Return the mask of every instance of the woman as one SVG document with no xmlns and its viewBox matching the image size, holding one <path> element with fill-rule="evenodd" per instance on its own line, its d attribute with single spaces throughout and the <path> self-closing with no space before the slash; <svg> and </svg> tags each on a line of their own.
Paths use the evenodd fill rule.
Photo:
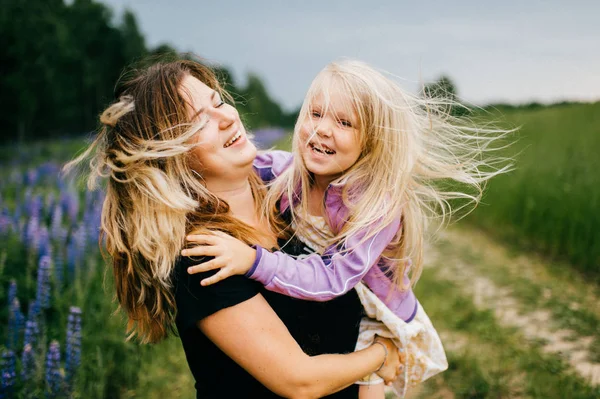
<svg viewBox="0 0 600 399">
<path fill-rule="evenodd" d="M 359 300 L 354 292 L 334 301 L 324 304 L 298 301 L 267 292 L 259 285 L 242 277 L 231 278 L 210 288 L 199 285 L 204 274 L 188 275 L 186 269 L 200 260 L 177 258 L 187 234 L 205 229 L 220 230 L 248 243 L 268 248 L 278 247 L 276 232 L 285 225 L 270 226 L 260 217 L 259 204 L 264 195 L 264 187 L 251 166 L 257 151 L 248 138 L 235 108 L 222 101 L 223 91 L 211 70 L 193 61 L 177 61 L 154 65 L 138 72 L 117 90 L 117 100 L 101 116 L 102 128 L 89 149 L 70 164 L 69 168 L 94 152 L 88 186 L 93 189 L 99 176 L 109 177 L 102 217 L 102 229 L 112 261 L 118 301 L 127 314 L 130 337 L 138 335 L 143 342 L 155 342 L 165 337 L 176 324 L 196 385 L 198 397 L 320 397 L 341 390 L 338 397 L 356 397 L 357 390 L 353 382 L 376 370 L 389 382 L 395 377 L 399 363 L 399 355 L 390 341 L 381 339 L 365 350 L 344 355 L 331 355 L 326 353 L 353 351 L 361 313 Z M 282 249 L 298 254 L 297 246 L 291 244 Z"/>
</svg>

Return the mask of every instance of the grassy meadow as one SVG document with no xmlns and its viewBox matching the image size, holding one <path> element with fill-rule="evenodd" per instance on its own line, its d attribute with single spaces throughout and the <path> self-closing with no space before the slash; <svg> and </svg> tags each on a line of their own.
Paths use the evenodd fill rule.
<svg viewBox="0 0 600 399">
<path fill-rule="evenodd" d="M 416 294 L 439 331 L 449 356 L 450 370 L 434 377 L 410 394 L 410 398 L 600 398 L 600 252 L 600 215 L 600 162 L 596 154 L 600 151 L 600 103 L 494 110 L 488 116 L 506 127 L 520 127 L 505 155 L 515 158 L 515 171 L 490 182 L 482 205 L 466 218 L 440 235 L 427 249 L 425 270 L 416 288 Z M 60 176 L 59 167 L 83 146 L 82 140 L 59 140 L 0 148 L 0 317 L 7 322 L 0 323 L 1 391 L 4 397 L 147 398 L 195 398 L 192 378 L 177 337 L 153 346 L 126 341 L 124 316 L 115 310 L 111 275 L 98 250 L 97 219 L 102 198 Z M 73 330 L 72 315 L 80 314 L 80 331 Z M 286 137 L 276 144 L 282 149 L 290 144 Z"/>
<path fill-rule="evenodd" d="M 514 109 L 500 108 L 491 111 L 490 117 L 506 127 L 519 127 L 519 131 L 508 139 L 515 142 L 502 154 L 515 159 L 515 171 L 498 177 L 489 184 L 482 205 L 471 215 L 470 220 L 496 235 L 529 250 L 534 249 L 551 258 L 568 260 L 577 269 L 593 280 L 600 281 L 600 157 L 600 102 L 592 104 L 566 104 L 547 107 Z"/>
</svg>

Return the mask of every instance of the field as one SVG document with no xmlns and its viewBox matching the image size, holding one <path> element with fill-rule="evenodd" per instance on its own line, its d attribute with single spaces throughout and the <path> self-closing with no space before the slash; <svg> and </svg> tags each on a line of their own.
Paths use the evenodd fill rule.
<svg viewBox="0 0 600 399">
<path fill-rule="evenodd" d="M 600 147 L 600 103 L 546 107 L 537 109 L 499 109 L 488 115 L 506 126 L 521 126 L 506 154 L 516 159 L 516 171 L 490 183 L 483 205 L 465 219 L 442 233 L 427 249 L 426 267 L 416 289 L 416 294 L 441 334 L 451 367 L 410 394 L 414 398 L 600 398 L 600 292 L 598 281 L 600 262 L 599 220 L 600 180 L 598 154 Z M 125 340 L 124 321 L 113 300 L 111 276 L 99 252 L 97 221 L 103 195 L 89 192 L 59 174 L 60 165 L 82 147 L 82 140 L 64 140 L 0 148 L 0 309 L 2 342 L 2 392 L 20 397 L 47 397 L 123 398 L 194 397 L 193 383 L 178 338 L 171 338 L 156 346 L 143 346 Z M 269 141 L 282 136 L 269 130 Z"/>
<path fill-rule="evenodd" d="M 528 250 L 539 251 L 549 258 L 567 260 L 590 279 L 600 282 L 600 217 L 600 156 L 600 102 L 592 104 L 568 104 L 528 109 L 492 109 L 490 117 L 507 127 L 519 127 L 518 133 L 508 139 L 515 142 L 503 152 L 514 159 L 516 168 L 512 173 L 500 176 L 490 183 L 483 204 L 469 219 L 497 236 Z"/>
</svg>

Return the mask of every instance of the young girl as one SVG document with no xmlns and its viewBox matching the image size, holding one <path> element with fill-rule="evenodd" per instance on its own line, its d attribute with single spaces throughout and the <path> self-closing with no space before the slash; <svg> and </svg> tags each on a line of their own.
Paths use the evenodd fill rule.
<svg viewBox="0 0 600 399">
<path fill-rule="evenodd" d="M 290 218 L 297 237 L 317 253 L 297 260 L 280 252 L 269 252 L 258 246 L 252 248 L 224 234 L 190 236 L 187 240 L 202 245 L 184 250 L 183 255 L 214 256 L 212 260 L 187 270 L 192 273 L 221 268 L 219 272 L 202 281 L 203 286 L 212 284 L 234 274 L 243 274 L 264 284 L 267 289 L 297 298 L 321 301 L 331 300 L 355 287 L 368 317 L 362 321 L 357 350 L 369 344 L 375 335 L 393 337 L 405 356 L 402 376 L 392 385 L 402 397 L 408 388 L 447 368 L 447 362 L 439 337 L 411 289 L 421 274 L 424 236 L 428 217 L 439 215 L 443 218 L 451 211 L 449 200 L 459 198 L 477 202 L 481 196 L 481 183 L 506 170 L 489 168 L 480 156 L 490 143 L 502 136 L 502 131 L 475 128 L 455 120 L 442 111 L 452 104 L 447 100 L 420 99 L 404 92 L 396 83 L 362 62 L 345 61 L 327 65 L 313 81 L 302 106 L 293 139 L 293 154 L 277 151 L 265 153 L 256 159 L 255 166 L 262 179 L 271 185 L 264 205 L 269 209 L 276 207 Z M 376 376 L 368 376 L 359 382 L 361 398 L 384 398 L 382 381 Z"/>
</svg>

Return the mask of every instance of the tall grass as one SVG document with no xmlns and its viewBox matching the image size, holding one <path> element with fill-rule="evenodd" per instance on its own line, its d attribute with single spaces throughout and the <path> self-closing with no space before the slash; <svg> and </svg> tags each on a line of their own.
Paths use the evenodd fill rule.
<svg viewBox="0 0 600 399">
<path fill-rule="evenodd" d="M 592 104 L 575 104 L 559 105 L 534 109 L 499 109 L 492 111 L 491 117 L 496 120 L 505 121 L 507 126 L 520 128 L 513 138 L 516 142 L 505 150 L 505 155 L 515 158 L 516 171 L 491 180 L 481 206 L 469 216 L 469 220 L 518 244 L 534 248 L 552 257 L 566 258 L 581 271 L 595 280 L 600 282 L 600 102 Z"/>
</svg>

